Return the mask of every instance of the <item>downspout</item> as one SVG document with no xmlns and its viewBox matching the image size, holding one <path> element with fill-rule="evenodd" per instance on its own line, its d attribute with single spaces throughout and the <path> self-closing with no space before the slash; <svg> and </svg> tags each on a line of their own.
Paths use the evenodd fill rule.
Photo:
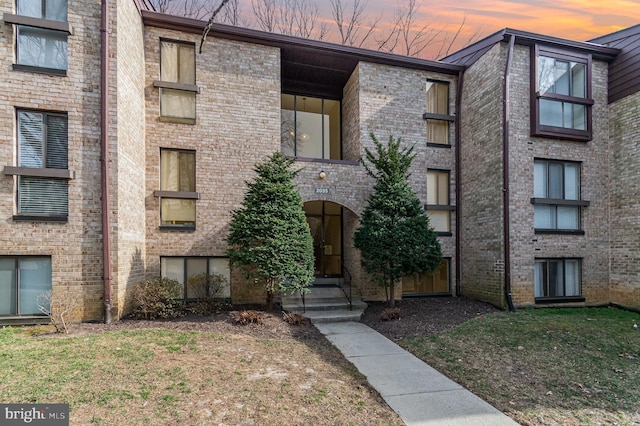
<svg viewBox="0 0 640 426">
<path fill-rule="evenodd" d="M 102 0 L 101 5 L 101 103 L 100 107 L 101 127 L 101 136 L 100 140 L 101 148 L 101 181 L 102 203 L 102 224 L 103 246 L 103 276 L 105 315 L 105 323 L 110 325 L 111 321 L 112 275 L 111 276 L 110 216 L 109 178 L 108 121 L 108 101 L 109 47 L 108 43 L 109 23 L 109 0 Z"/>
<path fill-rule="evenodd" d="M 460 70 L 458 75 L 455 106 L 456 110 L 455 131 L 455 161 L 456 167 L 455 172 L 456 186 L 456 193 L 455 198 L 456 202 L 455 221 L 456 232 L 455 239 L 455 246 L 456 266 L 455 264 L 456 278 L 455 290 L 457 298 L 462 296 L 461 271 L 461 182 L 461 136 L 460 132 L 461 126 L 461 113 L 462 95 L 464 75 L 464 70 Z"/>
<path fill-rule="evenodd" d="M 511 312 L 515 311 L 512 300 L 511 287 L 510 233 L 509 194 L 509 142 L 510 90 L 509 85 L 510 71 L 515 41 L 515 36 L 510 34 L 507 57 L 503 82 L 503 157 L 503 217 L 504 231 L 503 235 L 504 239 L 504 266 L 505 270 L 504 281 L 504 290 L 508 308 Z"/>
</svg>

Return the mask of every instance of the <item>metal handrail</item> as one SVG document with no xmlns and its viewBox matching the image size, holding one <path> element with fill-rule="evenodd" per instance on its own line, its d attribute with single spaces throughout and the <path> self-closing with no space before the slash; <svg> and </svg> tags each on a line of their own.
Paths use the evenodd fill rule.
<svg viewBox="0 0 640 426">
<path fill-rule="evenodd" d="M 342 272 L 342 278 L 339 283 L 340 287 L 348 300 L 349 304 L 349 310 L 352 310 L 352 287 L 351 280 L 352 278 L 350 273 L 343 263 L 341 264 Z M 348 287 L 348 292 L 347 290 L 345 287 Z"/>
</svg>

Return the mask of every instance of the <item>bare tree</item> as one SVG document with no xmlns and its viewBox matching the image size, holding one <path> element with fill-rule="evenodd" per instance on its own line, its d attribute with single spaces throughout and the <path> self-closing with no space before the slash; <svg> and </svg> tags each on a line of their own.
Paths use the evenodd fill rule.
<svg viewBox="0 0 640 426">
<path fill-rule="evenodd" d="M 410 56 L 420 56 L 442 33 L 444 29 L 436 29 L 428 22 L 424 24 L 417 24 L 421 20 L 419 16 L 419 9 L 423 3 L 416 3 L 416 0 L 406 0 L 406 2 L 399 6 L 396 10 L 392 30 L 385 36 L 378 39 L 378 50 Z"/>
<path fill-rule="evenodd" d="M 441 46 L 435 58 L 439 59 L 448 56 L 453 49 L 456 42 L 462 34 L 467 24 L 467 15 L 465 11 L 462 21 L 455 32 L 456 33 L 445 33 L 444 37 L 442 41 Z M 474 42 L 479 39 L 480 35 L 480 31 L 476 30 L 470 35 L 464 43 L 460 43 L 464 46 L 468 45 Z"/>
<path fill-rule="evenodd" d="M 252 0 L 252 8 L 257 25 L 261 30 L 306 38 L 312 38 L 321 40 L 325 38 L 327 30 L 325 24 L 321 22 L 318 5 L 312 0 Z"/>
<path fill-rule="evenodd" d="M 160 13 L 173 14 L 195 19 L 203 19 L 209 15 L 210 15 L 213 9 L 213 3 L 209 0 L 149 0 L 155 10 Z"/>
<path fill-rule="evenodd" d="M 350 13 L 341 0 L 330 0 L 333 20 L 336 25 L 338 33 L 340 37 L 340 44 L 359 47 L 365 46 L 367 42 L 377 29 L 377 26 L 381 19 L 382 15 L 378 16 L 373 22 L 366 24 L 363 23 L 363 15 L 367 6 L 367 1 L 353 0 Z M 364 31 L 364 34 L 360 31 Z"/>
<path fill-rule="evenodd" d="M 229 25 L 243 27 L 249 26 L 243 16 L 239 0 L 230 0 L 227 4 L 225 8 L 215 17 L 215 22 L 217 22 Z"/>
</svg>

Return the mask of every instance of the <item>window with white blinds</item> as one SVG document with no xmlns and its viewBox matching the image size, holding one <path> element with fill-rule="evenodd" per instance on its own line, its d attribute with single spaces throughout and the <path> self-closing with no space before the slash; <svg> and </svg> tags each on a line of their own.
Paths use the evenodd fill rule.
<svg viewBox="0 0 640 426">
<path fill-rule="evenodd" d="M 68 169 L 68 129 L 67 116 L 63 114 L 20 110 L 17 115 L 18 127 L 18 166 L 27 169 Z M 38 172 L 31 176 L 27 173 L 22 172 L 18 179 L 18 215 L 68 216 L 68 180 L 64 178 L 42 177 Z"/>
</svg>

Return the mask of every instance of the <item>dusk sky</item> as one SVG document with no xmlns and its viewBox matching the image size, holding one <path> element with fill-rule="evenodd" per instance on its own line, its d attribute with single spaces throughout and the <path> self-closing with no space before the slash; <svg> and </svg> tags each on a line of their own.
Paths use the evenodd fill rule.
<svg viewBox="0 0 640 426">
<path fill-rule="evenodd" d="M 428 23 L 435 27 L 446 26 L 446 31 L 456 31 L 466 13 L 466 34 L 461 35 L 455 49 L 462 47 L 472 35 L 477 34 L 481 38 L 503 28 L 509 28 L 545 34 L 574 40 L 583 41 L 635 25 L 640 23 L 640 0 L 470 0 L 416 0 L 421 5 L 419 17 L 421 22 Z M 383 13 L 383 22 L 388 23 L 393 17 L 398 2 L 386 0 L 368 0 L 368 12 L 372 17 Z M 317 0 L 322 16 L 330 19 L 331 13 L 328 0 Z M 350 0 L 343 0 L 343 3 L 350 4 Z"/>
</svg>

